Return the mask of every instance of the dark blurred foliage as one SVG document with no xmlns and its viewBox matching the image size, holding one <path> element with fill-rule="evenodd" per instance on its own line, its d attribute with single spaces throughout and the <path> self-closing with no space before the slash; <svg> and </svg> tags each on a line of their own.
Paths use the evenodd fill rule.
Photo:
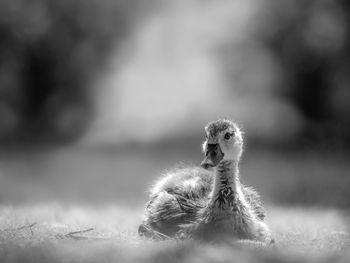
<svg viewBox="0 0 350 263">
<path fill-rule="evenodd" d="M 302 133 L 302 138 L 320 143 L 327 141 L 333 144 L 345 144 L 350 145 L 350 78 L 350 2 L 341 0 L 335 1 L 324 0 L 306 1 L 296 1 L 284 0 L 282 1 L 269 1 L 266 7 L 268 28 L 262 38 L 268 47 L 278 59 L 283 70 L 284 81 L 288 90 L 285 96 L 294 103 L 306 119 Z"/>
<path fill-rule="evenodd" d="M 291 103 L 302 117 L 301 128 L 298 137 L 302 143 L 341 147 L 350 146 L 350 13 L 350 2 L 343 0 L 329 0 L 299 1 L 287 0 L 277 1 L 267 0 L 260 3 L 259 11 L 250 36 L 238 45 L 233 37 L 231 46 L 226 44 L 225 48 L 224 59 L 225 70 L 232 79 L 232 86 L 237 89 L 236 83 L 238 78 L 238 87 L 245 85 L 245 92 L 250 89 L 261 96 L 277 97 L 279 101 Z M 272 76 L 275 82 L 268 82 L 268 73 Z M 289 122 L 289 116 L 285 116 L 285 122 Z M 262 78 L 259 74 L 266 76 Z"/>
<path fill-rule="evenodd" d="M 136 6 L 136 1 L 120 0 L 13 0 L 9 1 L 1 0 L 0 5 L 0 142 L 18 141 L 25 142 L 33 142 L 49 140 L 69 141 L 78 138 L 84 131 L 88 125 L 93 115 L 93 107 L 89 88 L 89 84 L 102 67 L 106 57 L 109 53 L 125 35 Z"/>
</svg>

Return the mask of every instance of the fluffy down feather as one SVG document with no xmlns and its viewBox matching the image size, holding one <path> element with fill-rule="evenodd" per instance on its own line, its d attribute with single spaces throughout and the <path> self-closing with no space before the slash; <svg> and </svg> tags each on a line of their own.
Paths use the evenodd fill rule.
<svg viewBox="0 0 350 263">
<path fill-rule="evenodd" d="M 181 226 L 195 222 L 199 213 L 210 200 L 210 194 L 212 190 L 214 177 L 214 172 L 197 167 L 187 167 L 185 168 L 180 168 L 168 173 L 151 189 L 150 200 L 147 204 L 144 212 L 143 221 L 139 228 L 139 234 L 148 237 L 152 237 L 158 239 L 175 236 L 178 231 L 181 230 Z M 250 187 L 242 186 L 242 190 L 246 200 L 250 205 L 259 220 L 263 221 L 265 217 L 265 211 L 261 203 L 260 197 L 256 191 Z"/>
</svg>

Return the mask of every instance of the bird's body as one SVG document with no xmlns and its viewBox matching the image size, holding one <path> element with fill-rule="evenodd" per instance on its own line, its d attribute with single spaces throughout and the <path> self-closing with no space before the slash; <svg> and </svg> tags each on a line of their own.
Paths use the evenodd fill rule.
<svg viewBox="0 0 350 263">
<path fill-rule="evenodd" d="M 184 168 L 179 168 L 167 174 L 154 185 L 150 193 L 150 199 L 145 208 L 143 221 L 139 231 L 144 235 L 150 237 L 172 237 L 185 229 L 192 224 L 198 221 L 198 218 L 208 210 L 204 210 L 210 200 L 214 185 L 215 176 L 214 171 L 210 171 L 199 167 L 188 167 Z M 253 188 L 241 185 L 245 198 L 254 212 L 255 216 L 260 220 L 264 220 L 265 216 L 265 211 L 258 194 Z"/>
<path fill-rule="evenodd" d="M 213 179 L 210 173 L 203 169 L 198 167 L 189 167 L 185 168 L 179 168 L 167 174 L 159 181 L 155 184 L 150 193 L 150 201 L 147 203 L 144 214 L 143 222 L 139 229 L 145 236 L 149 236 L 157 237 L 159 233 L 166 236 L 172 237 L 180 230 L 182 225 L 191 223 L 196 221 L 197 217 L 199 211 L 204 208 L 209 199 L 209 194 Z"/>
<path fill-rule="evenodd" d="M 265 212 L 257 192 L 252 188 L 244 186 L 240 183 L 238 171 L 238 162 L 241 152 L 241 144 L 238 152 L 225 154 L 236 154 L 238 158 L 225 159 L 221 149 L 213 146 L 209 136 L 203 146 L 206 156 L 203 167 L 208 168 L 208 163 L 215 169 L 211 170 L 199 167 L 189 167 L 176 169 L 168 173 L 155 184 L 150 193 L 150 200 L 146 206 L 143 221 L 139 228 L 140 235 L 160 238 L 164 237 L 193 238 L 203 240 L 215 240 L 227 237 L 231 238 L 264 241 L 269 238 L 269 230 L 264 222 Z M 224 128 L 213 127 L 218 130 L 212 131 L 214 137 Z M 224 130 L 228 129 L 225 125 Z"/>
<path fill-rule="evenodd" d="M 180 238 L 186 238 L 191 237 L 196 239 L 209 241 L 216 240 L 224 240 L 234 238 L 244 240 L 254 240 L 264 242 L 269 240 L 269 231 L 264 221 L 265 215 L 265 211 L 261 203 L 259 195 L 251 188 L 242 185 L 238 178 L 238 170 L 237 163 L 233 161 L 221 161 L 218 166 L 213 177 L 214 179 L 211 191 L 209 195 L 209 199 L 204 208 L 198 211 L 197 220 L 183 227 L 177 234 Z"/>
</svg>

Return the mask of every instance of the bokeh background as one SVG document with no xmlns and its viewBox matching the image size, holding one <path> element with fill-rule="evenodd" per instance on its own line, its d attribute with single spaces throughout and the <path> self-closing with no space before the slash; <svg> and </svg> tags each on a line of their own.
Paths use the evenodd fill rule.
<svg viewBox="0 0 350 263">
<path fill-rule="evenodd" d="M 211 120 L 224 117 L 235 120 L 244 128 L 246 143 L 241 168 L 243 182 L 257 188 L 267 204 L 348 207 L 350 203 L 349 149 L 350 143 L 350 3 L 344 0 L 279 0 L 238 0 L 234 1 L 186 0 L 171 1 L 153 0 L 32 0 L 0 0 L 0 204 L 19 204 L 53 202 L 93 205 L 120 204 L 141 207 L 147 200 L 147 190 L 160 175 L 180 163 L 198 165 L 202 157 L 200 145 L 204 137 L 203 127 Z"/>
</svg>

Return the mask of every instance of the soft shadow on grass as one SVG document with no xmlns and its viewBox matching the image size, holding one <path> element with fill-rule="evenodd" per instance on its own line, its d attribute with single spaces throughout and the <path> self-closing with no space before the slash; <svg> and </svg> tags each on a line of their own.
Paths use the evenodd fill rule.
<svg viewBox="0 0 350 263">
<path fill-rule="evenodd" d="M 56 205 L 41 205 L 18 207 L 0 206 L 0 250 L 1 262 L 19 261 L 32 262 L 178 262 L 271 262 L 275 261 L 294 262 L 301 262 L 306 260 L 316 262 L 341 262 L 347 258 L 350 239 L 347 225 L 347 214 L 336 210 L 327 210 L 303 207 L 290 208 L 273 206 L 268 209 L 269 213 L 268 221 L 276 240 L 276 244 L 265 248 L 250 248 L 235 244 L 205 244 L 192 241 L 178 242 L 173 240 L 158 242 L 139 238 L 137 234 L 137 227 L 141 219 L 142 208 L 134 209 L 112 206 L 101 208 L 97 208 L 74 206 L 62 206 Z"/>
</svg>

